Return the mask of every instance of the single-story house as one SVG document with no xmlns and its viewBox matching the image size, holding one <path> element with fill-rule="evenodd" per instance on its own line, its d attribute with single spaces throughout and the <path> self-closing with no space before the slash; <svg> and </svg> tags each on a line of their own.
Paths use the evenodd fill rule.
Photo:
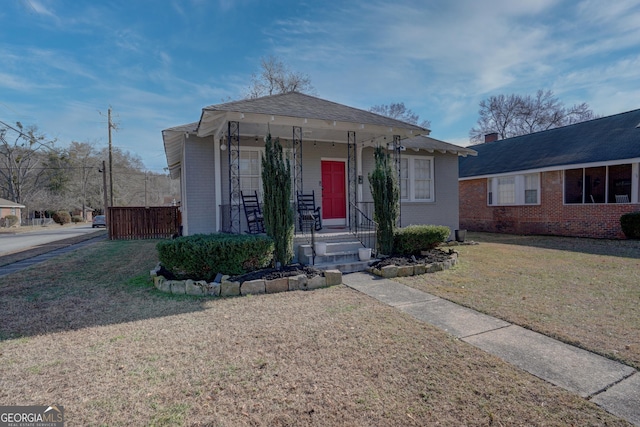
<svg viewBox="0 0 640 427">
<path fill-rule="evenodd" d="M 487 135 L 487 142 L 473 146 L 479 156 L 460 159 L 460 228 L 477 231 L 601 238 L 624 238 L 619 221 L 622 214 L 640 210 L 640 109 L 544 131 L 496 141 L 496 134 Z"/>
<path fill-rule="evenodd" d="M 323 227 L 348 229 L 354 226 L 357 211 L 372 218 L 372 199 L 367 177 L 374 167 L 374 150 L 377 145 L 387 148 L 397 169 L 401 187 L 401 225 L 418 224 L 448 225 L 452 231 L 458 228 L 458 156 L 474 155 L 475 151 L 428 137 L 429 130 L 387 117 L 297 92 L 282 94 L 213 105 L 203 108 L 199 121 L 166 129 L 162 133 L 170 177 L 181 180 L 180 208 L 184 235 L 220 232 L 244 233 L 249 229 L 242 208 L 241 194 L 257 194 L 262 201 L 261 159 L 267 134 L 279 139 L 292 165 L 292 204 L 297 192 L 308 194 L 313 193 L 321 214 Z"/>
<path fill-rule="evenodd" d="M 24 209 L 26 207 L 24 205 L 0 198 L 0 220 L 4 225 L 4 218 L 9 215 L 14 215 L 18 217 L 18 221 L 17 225 L 21 225 L 21 209 Z"/>
</svg>

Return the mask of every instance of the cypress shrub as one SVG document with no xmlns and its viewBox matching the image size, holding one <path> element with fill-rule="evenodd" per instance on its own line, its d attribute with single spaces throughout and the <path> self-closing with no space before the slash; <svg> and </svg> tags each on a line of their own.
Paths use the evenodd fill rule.
<svg viewBox="0 0 640 427">
<path fill-rule="evenodd" d="M 374 153 L 375 159 L 375 168 L 373 172 L 368 175 L 370 187 L 374 202 L 374 219 L 378 224 L 378 235 L 377 240 L 379 251 L 384 254 L 389 255 L 393 253 L 394 233 L 395 226 L 399 213 L 399 186 L 388 155 L 381 146 L 377 146 Z"/>
<path fill-rule="evenodd" d="M 265 143 L 265 152 L 262 158 L 262 176 L 264 196 L 263 213 L 266 234 L 274 241 L 274 261 L 282 267 L 290 263 L 293 257 L 294 214 L 290 203 L 291 193 L 291 172 L 289 162 L 285 160 L 279 139 L 272 140 L 271 135 L 268 133 Z"/>
</svg>

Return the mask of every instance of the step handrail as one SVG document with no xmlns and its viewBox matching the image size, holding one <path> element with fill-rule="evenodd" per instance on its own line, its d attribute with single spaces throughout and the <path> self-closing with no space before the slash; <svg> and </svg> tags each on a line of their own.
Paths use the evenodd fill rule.
<svg viewBox="0 0 640 427">
<path fill-rule="evenodd" d="M 374 256 L 377 252 L 377 236 L 378 224 L 367 216 L 355 203 L 349 203 L 354 212 L 352 224 L 350 224 L 350 231 L 359 242 L 366 248 L 371 248 Z"/>
</svg>

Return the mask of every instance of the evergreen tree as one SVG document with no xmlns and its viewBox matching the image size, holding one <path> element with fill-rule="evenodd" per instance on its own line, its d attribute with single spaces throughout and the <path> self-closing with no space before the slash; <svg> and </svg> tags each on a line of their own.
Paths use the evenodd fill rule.
<svg viewBox="0 0 640 427">
<path fill-rule="evenodd" d="M 273 140 L 268 133 L 265 144 L 265 153 L 262 157 L 262 175 L 264 195 L 264 207 L 263 211 L 266 233 L 273 239 L 275 248 L 274 260 L 282 266 L 289 264 L 293 257 L 294 214 L 290 203 L 291 189 L 291 172 L 289 162 L 284 159 L 282 147 L 278 138 Z"/>
<path fill-rule="evenodd" d="M 374 219 L 378 224 L 378 234 L 377 239 L 379 250 L 382 254 L 391 255 L 393 252 L 393 237 L 394 229 L 399 213 L 399 188 L 395 174 L 390 164 L 389 156 L 380 145 L 375 150 L 375 168 L 373 172 L 368 175 L 371 191 L 374 201 Z"/>
</svg>

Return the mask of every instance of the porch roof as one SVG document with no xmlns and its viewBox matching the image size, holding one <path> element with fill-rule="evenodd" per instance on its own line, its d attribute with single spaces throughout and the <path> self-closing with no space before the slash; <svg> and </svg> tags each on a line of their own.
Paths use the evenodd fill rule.
<svg viewBox="0 0 640 427">
<path fill-rule="evenodd" d="M 464 157 L 468 155 L 477 156 L 477 152 L 470 148 L 463 147 L 435 139 L 424 135 L 422 135 L 415 137 L 406 139 L 402 141 L 402 148 L 406 149 L 410 149 L 414 151 L 424 150 L 431 153 L 438 152 L 444 154 L 448 153 Z"/>
<path fill-rule="evenodd" d="M 349 130 L 355 132 L 357 142 L 363 142 L 374 145 L 386 140 L 391 141 L 394 135 L 399 135 L 402 140 L 420 135 L 428 135 L 430 131 L 421 127 L 367 111 L 340 104 L 297 92 L 288 93 L 212 105 L 203 108 L 199 122 L 192 123 L 163 130 L 163 138 L 169 169 L 173 178 L 179 176 L 179 170 L 182 158 L 182 137 L 186 134 L 195 134 L 199 137 L 213 136 L 216 141 L 226 133 L 228 121 L 239 121 L 239 136 L 260 137 L 268 134 L 285 139 L 291 139 L 293 135 L 292 127 L 300 127 L 303 133 L 302 140 L 346 142 Z"/>
</svg>

